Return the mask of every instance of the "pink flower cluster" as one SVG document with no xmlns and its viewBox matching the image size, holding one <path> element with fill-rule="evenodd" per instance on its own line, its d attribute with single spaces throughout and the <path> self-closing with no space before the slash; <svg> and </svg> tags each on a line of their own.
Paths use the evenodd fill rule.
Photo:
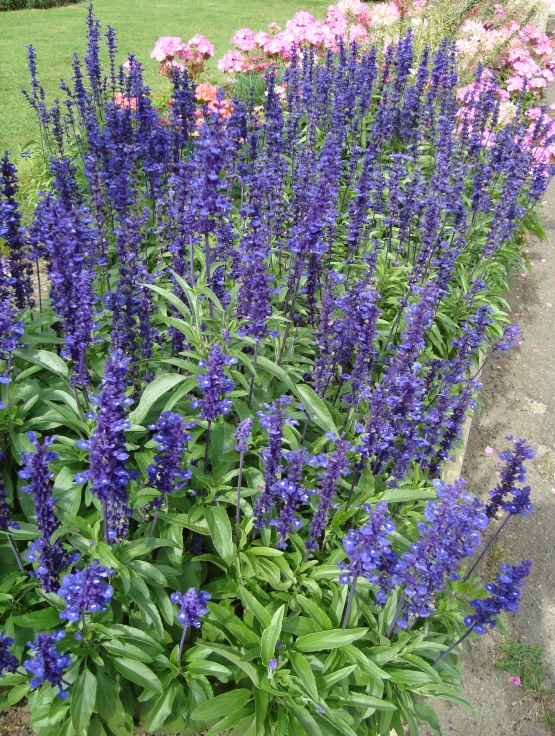
<svg viewBox="0 0 555 736">
<path fill-rule="evenodd" d="M 168 36 L 162 36 L 156 42 L 150 57 L 159 62 L 159 69 L 160 73 L 168 75 L 173 67 L 183 71 L 186 67 L 193 76 L 198 76 L 204 69 L 204 62 L 214 55 L 214 46 L 203 34 L 196 34 L 185 44 L 180 37 Z"/>
<path fill-rule="evenodd" d="M 329 6 L 324 20 L 318 20 L 311 14 L 305 11 L 300 11 L 286 23 L 286 28 L 282 30 L 276 23 L 269 24 L 268 31 L 255 32 L 247 28 L 242 28 L 235 33 L 230 42 L 234 49 L 226 53 L 218 62 L 218 67 L 222 72 L 235 73 L 250 71 L 260 71 L 272 64 L 290 61 L 295 49 L 310 47 L 321 53 L 329 49 L 337 52 L 339 39 L 343 39 L 344 43 L 356 42 L 360 45 L 365 45 L 376 39 L 381 29 L 394 26 L 400 19 L 400 12 L 395 2 L 380 3 L 373 7 L 359 0 L 339 0 L 338 4 Z"/>
<path fill-rule="evenodd" d="M 536 96 L 555 78 L 555 41 L 532 25 L 526 25 L 513 40 L 508 51 L 505 66 L 505 70 L 509 75 L 506 82 L 508 92 L 520 93 L 523 89 Z"/>
</svg>

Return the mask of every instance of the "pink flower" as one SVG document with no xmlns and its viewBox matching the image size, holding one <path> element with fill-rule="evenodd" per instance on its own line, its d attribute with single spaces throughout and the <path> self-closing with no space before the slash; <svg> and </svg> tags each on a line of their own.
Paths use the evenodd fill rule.
<svg viewBox="0 0 555 736">
<path fill-rule="evenodd" d="M 245 70 L 246 66 L 246 61 L 243 55 L 238 51 L 230 50 L 218 61 L 217 68 L 221 71 L 227 73 L 237 73 Z"/>
<path fill-rule="evenodd" d="M 519 676 L 511 676 L 513 677 L 509 677 L 509 682 L 513 685 L 519 687 L 521 686 L 521 680 Z"/>
<path fill-rule="evenodd" d="M 538 120 L 542 115 L 542 111 L 540 107 L 533 107 L 535 108 L 530 108 L 526 113 L 526 114 L 530 119 L 534 120 Z"/>
<path fill-rule="evenodd" d="M 151 58 L 161 62 L 171 58 L 177 54 L 178 55 L 185 50 L 185 45 L 180 37 L 162 36 L 156 41 L 155 46 L 151 54 Z"/>
<path fill-rule="evenodd" d="M 269 34 L 263 31 L 261 31 L 255 34 L 254 39 L 256 46 L 260 48 L 265 49 L 266 44 L 270 41 L 271 37 Z"/>
<path fill-rule="evenodd" d="M 196 34 L 188 41 L 185 48 L 178 55 L 182 60 L 198 63 L 211 57 L 214 55 L 214 46 L 206 37 L 201 34 Z"/>
<path fill-rule="evenodd" d="M 286 28 L 293 31 L 296 30 L 303 30 L 305 29 L 315 22 L 315 18 L 309 13 L 305 11 L 300 11 L 295 14 L 291 20 L 287 21 Z"/>
<path fill-rule="evenodd" d="M 243 28 L 236 31 L 231 40 L 230 43 L 243 52 L 247 52 L 253 50 L 256 46 L 255 33 L 251 30 L 247 28 Z"/>
<path fill-rule="evenodd" d="M 281 31 L 281 27 L 279 26 L 277 22 L 274 21 L 268 25 L 269 30 L 274 31 Z"/>
<path fill-rule="evenodd" d="M 484 450 L 485 454 L 489 455 L 493 455 L 495 452 L 494 448 L 487 446 Z"/>
</svg>

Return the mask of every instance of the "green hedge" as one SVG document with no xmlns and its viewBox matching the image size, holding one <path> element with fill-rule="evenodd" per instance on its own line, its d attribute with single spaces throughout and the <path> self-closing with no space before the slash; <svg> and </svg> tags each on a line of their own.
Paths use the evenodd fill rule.
<svg viewBox="0 0 555 736">
<path fill-rule="evenodd" d="M 81 0 L 0 0 L 0 12 L 25 9 L 44 9 L 64 5 L 75 4 Z"/>
</svg>

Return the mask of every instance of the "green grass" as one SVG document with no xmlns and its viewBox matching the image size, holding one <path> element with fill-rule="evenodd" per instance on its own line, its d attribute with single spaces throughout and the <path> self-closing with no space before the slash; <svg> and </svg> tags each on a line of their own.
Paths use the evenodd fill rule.
<svg viewBox="0 0 555 736">
<path fill-rule="evenodd" d="M 215 61 L 229 48 L 229 40 L 236 29 L 243 27 L 261 30 L 274 20 L 282 24 L 298 10 L 307 10 L 322 18 L 330 0 L 94 0 L 95 12 L 103 25 L 110 24 L 117 28 L 122 62 L 128 53 L 133 53 L 144 63 L 147 83 L 155 90 L 167 90 L 168 80 L 156 74 L 156 62 L 148 58 L 156 40 L 161 35 L 180 35 L 185 41 L 195 33 L 204 33 L 216 47 L 216 53 L 210 71 L 216 71 Z M 37 130 L 34 117 L 20 91 L 21 87 L 29 85 L 26 62 L 26 44 L 34 44 L 38 53 L 40 78 L 51 100 L 58 92 L 59 79 L 63 77 L 69 80 L 71 76 L 71 56 L 74 50 L 82 54 L 85 48 L 85 23 L 86 3 L 44 10 L 26 10 L 0 13 L 0 151 L 9 150 L 16 160 L 28 141 L 36 140 Z"/>
</svg>

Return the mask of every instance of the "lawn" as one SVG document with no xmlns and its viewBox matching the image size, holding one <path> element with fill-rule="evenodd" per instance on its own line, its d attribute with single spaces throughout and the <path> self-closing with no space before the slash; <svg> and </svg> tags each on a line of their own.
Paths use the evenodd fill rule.
<svg viewBox="0 0 555 736">
<path fill-rule="evenodd" d="M 103 25 L 110 24 L 117 28 L 121 55 L 133 52 L 144 62 L 148 83 L 155 89 L 162 89 L 168 82 L 156 74 L 156 63 L 149 57 L 155 41 L 160 35 L 178 35 L 186 40 L 195 33 L 204 33 L 214 44 L 217 51 L 211 67 L 215 70 L 215 61 L 227 50 L 230 37 L 236 29 L 247 26 L 259 31 L 272 21 L 283 23 L 298 10 L 307 10 L 321 18 L 331 0 L 95 0 L 95 11 Z M 0 13 L 0 151 L 8 150 L 17 157 L 28 142 L 37 138 L 34 118 L 20 92 L 21 87 L 28 85 L 25 46 L 32 43 L 38 51 L 41 81 L 49 95 L 56 95 L 60 78 L 71 76 L 70 62 L 73 51 L 83 52 L 85 47 L 85 27 L 84 18 L 87 6 L 82 4 L 44 10 L 28 10 Z"/>
</svg>

